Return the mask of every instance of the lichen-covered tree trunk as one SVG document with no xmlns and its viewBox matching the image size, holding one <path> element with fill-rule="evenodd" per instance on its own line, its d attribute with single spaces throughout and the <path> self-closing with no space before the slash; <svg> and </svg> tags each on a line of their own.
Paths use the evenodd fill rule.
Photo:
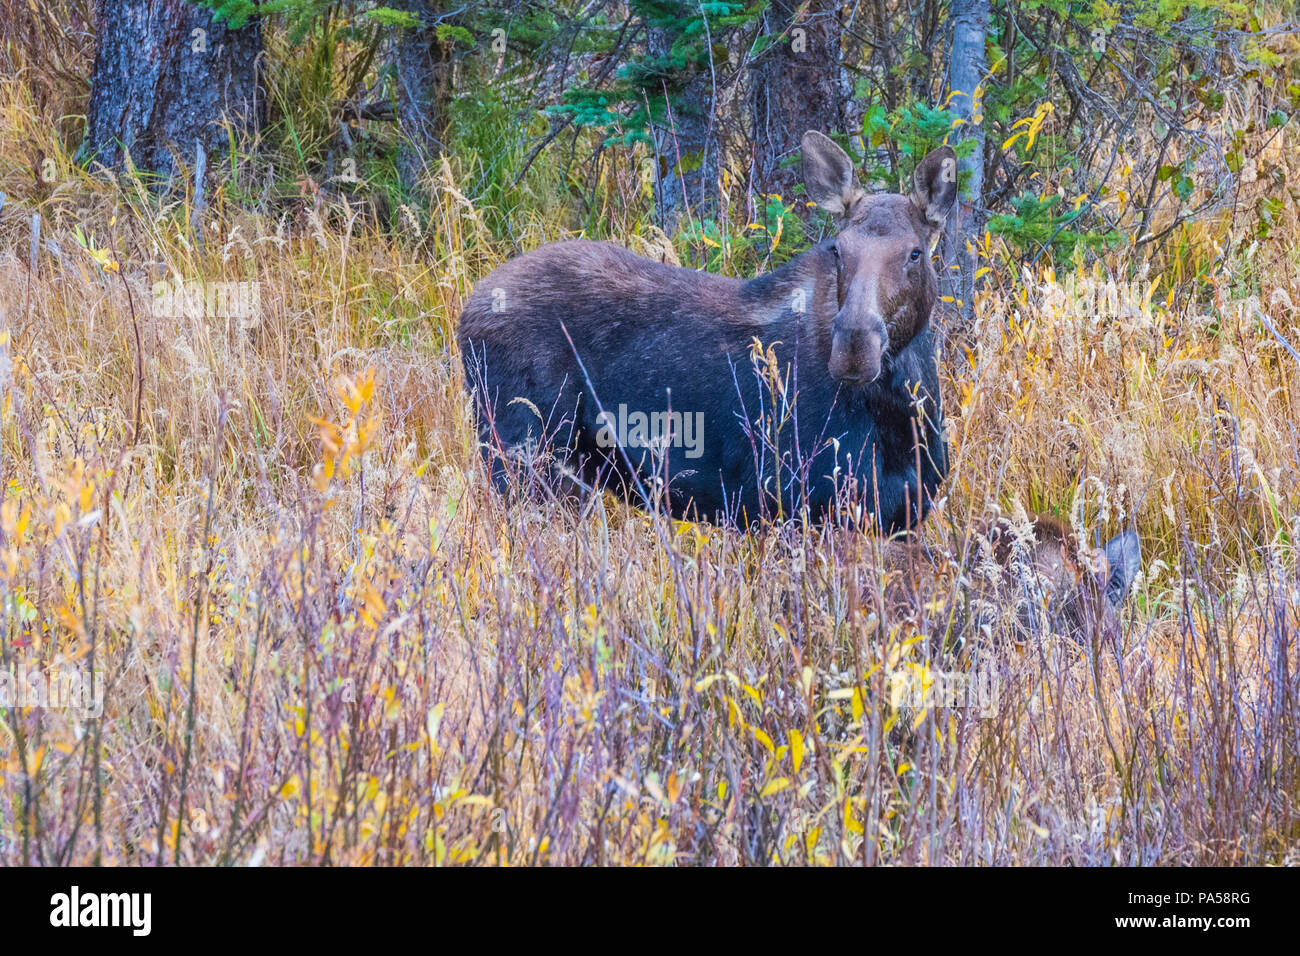
<svg viewBox="0 0 1300 956">
<path fill-rule="evenodd" d="M 797 158 L 801 137 L 809 129 L 828 134 L 844 131 L 845 107 L 841 73 L 839 5 L 829 0 L 774 0 L 764 15 L 764 31 L 773 38 L 771 46 L 763 53 L 754 79 L 752 102 L 756 157 L 757 187 L 764 194 L 779 194 L 787 205 L 793 201 L 793 188 L 800 180 L 800 164 L 787 162 Z"/>
<path fill-rule="evenodd" d="M 951 98 L 948 109 L 964 121 L 955 130 L 955 140 L 974 139 L 976 144 L 973 150 L 959 161 L 959 173 L 966 181 L 956 213 L 950 217 L 943 239 L 940 284 L 942 294 L 954 299 L 950 310 L 957 330 L 968 329 L 973 317 L 975 282 L 978 258 L 975 250 L 984 226 L 983 199 L 984 131 L 975 96 L 985 74 L 985 47 L 989 21 L 989 0 L 952 0 L 953 37 L 948 82 Z"/>
<path fill-rule="evenodd" d="M 175 171 L 177 158 L 193 164 L 197 142 L 212 153 L 228 141 L 224 125 L 227 121 L 244 132 L 259 127 L 263 112 L 258 86 L 258 58 L 262 48 L 260 24 L 255 18 L 236 31 L 214 20 L 209 9 L 183 0 L 95 0 L 96 43 L 86 141 L 82 151 L 93 162 L 120 169 L 128 153 L 135 166 L 169 175 Z"/>
<path fill-rule="evenodd" d="M 410 192 L 418 191 L 425 179 L 431 162 L 442 153 L 447 121 L 447 102 L 449 65 L 448 46 L 439 41 L 436 28 L 444 0 L 402 0 L 396 6 L 414 15 L 422 24 L 420 28 L 403 30 L 396 44 L 395 66 L 397 116 L 403 139 L 398 165 L 402 184 Z"/>
</svg>

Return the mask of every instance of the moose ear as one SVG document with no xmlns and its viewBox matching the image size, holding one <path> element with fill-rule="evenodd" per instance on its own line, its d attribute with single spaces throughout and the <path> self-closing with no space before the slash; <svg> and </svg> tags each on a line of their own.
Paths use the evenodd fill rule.
<svg viewBox="0 0 1300 956">
<path fill-rule="evenodd" d="M 852 208 L 865 194 L 858 184 L 852 162 L 844 151 L 826 135 L 816 131 L 807 131 L 802 138 L 802 173 L 807 195 L 824 209 L 838 216 L 846 218 L 850 215 Z"/>
<path fill-rule="evenodd" d="M 1134 580 L 1141 568 L 1141 550 L 1140 539 L 1136 532 L 1129 530 L 1116 536 L 1106 543 L 1103 550 L 1109 569 L 1109 574 L 1105 591 L 1107 598 L 1113 606 L 1118 607 L 1123 604 Z"/>
<path fill-rule="evenodd" d="M 911 201 L 932 230 L 941 229 L 957 196 L 957 160 L 955 152 L 951 147 L 945 145 L 935 149 L 925 156 L 914 171 Z"/>
</svg>

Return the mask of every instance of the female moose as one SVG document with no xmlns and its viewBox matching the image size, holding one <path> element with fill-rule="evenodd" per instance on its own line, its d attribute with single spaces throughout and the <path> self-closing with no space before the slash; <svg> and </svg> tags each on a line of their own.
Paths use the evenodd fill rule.
<svg viewBox="0 0 1300 956">
<path fill-rule="evenodd" d="M 616 476 L 625 489 L 658 489 L 675 515 L 748 523 L 765 516 L 791 516 L 805 509 L 822 519 L 838 501 L 856 501 L 854 522 L 892 533 L 922 519 L 948 467 L 930 316 L 936 297 L 936 278 L 929 252 L 956 196 L 956 159 L 950 147 L 940 147 L 919 162 L 909 195 L 869 195 L 859 186 L 849 157 L 826 136 L 810 130 L 802 139 L 804 181 L 810 198 L 838 217 L 839 232 L 770 274 L 744 281 L 654 262 L 607 242 L 572 241 L 550 244 L 503 264 L 477 285 L 460 318 L 459 342 L 494 480 L 507 485 L 511 468 L 555 464 L 595 487 Z"/>
</svg>

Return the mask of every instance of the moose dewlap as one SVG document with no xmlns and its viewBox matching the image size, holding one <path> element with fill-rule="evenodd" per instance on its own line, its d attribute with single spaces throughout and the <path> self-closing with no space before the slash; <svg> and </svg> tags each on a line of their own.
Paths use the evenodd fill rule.
<svg viewBox="0 0 1300 956">
<path fill-rule="evenodd" d="M 849 157 L 825 135 L 811 131 L 803 137 L 803 174 L 809 197 L 839 218 L 839 232 L 772 273 L 744 281 L 659 263 L 605 242 L 573 241 L 550 244 L 503 264 L 478 284 L 460 316 L 459 343 L 493 480 L 505 488 L 522 472 L 566 472 L 595 487 L 612 479 L 628 493 L 663 502 L 675 515 L 740 522 L 796 514 L 804 507 L 820 519 L 838 502 L 850 502 L 850 518 L 891 532 L 923 519 L 948 466 L 930 317 L 936 298 L 936 278 L 929 252 L 956 196 L 956 155 L 944 146 L 919 162 L 910 195 L 868 195 L 860 188 Z"/>
</svg>

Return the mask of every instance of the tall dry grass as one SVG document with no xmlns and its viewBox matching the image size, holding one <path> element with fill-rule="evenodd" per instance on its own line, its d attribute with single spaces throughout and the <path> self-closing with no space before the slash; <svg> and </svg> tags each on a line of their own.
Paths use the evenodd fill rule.
<svg viewBox="0 0 1300 956">
<path fill-rule="evenodd" d="M 875 614 L 886 571 L 877 539 L 796 523 L 751 533 L 662 520 L 606 496 L 588 510 L 498 496 L 486 486 L 454 347 L 454 320 L 472 282 L 504 257 L 445 163 L 437 207 L 409 218 L 407 242 L 384 236 L 355 207 L 307 195 L 294 215 L 255 215 L 212 196 L 199 245 L 185 203 L 166 209 L 130 183 L 106 184 L 76 170 L 25 83 L 0 83 L 0 419 L 0 588 L 4 668 L 63 661 L 100 677 L 102 716 L 53 707 L 0 707 L 0 858 L 7 863 L 1019 863 L 1295 863 L 1300 847 L 1296 536 L 1300 531 L 1297 371 L 1300 324 L 1295 222 L 1269 245 L 1225 259 L 1208 301 L 1194 302 L 1121 260 L 1061 273 L 996 265 L 971 342 L 950 344 L 944 364 L 954 469 L 924 537 L 939 562 L 909 571 L 913 614 Z M 1134 526 L 1147 558 L 1117 642 L 1086 647 L 1053 637 L 935 657 L 924 639 L 955 592 L 953 543 L 981 517 L 1035 509 L 1066 516 L 1091 541 Z M 995 676 L 997 692 L 982 710 L 898 696 L 893 674 L 929 681 L 971 669 Z M 163 303 L 156 284 L 177 279 L 199 291 L 250 282 L 260 302 L 252 317 Z M 24 143 L 57 160 L 57 184 L 33 181 Z M 538 219 L 517 238 L 530 246 L 550 233 Z M 40 244 L 32 255 L 31 213 L 40 213 Z"/>
</svg>

